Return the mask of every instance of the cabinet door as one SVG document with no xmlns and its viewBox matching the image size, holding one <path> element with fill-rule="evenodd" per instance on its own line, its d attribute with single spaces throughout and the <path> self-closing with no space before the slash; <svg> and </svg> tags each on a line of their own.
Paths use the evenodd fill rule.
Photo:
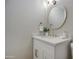
<svg viewBox="0 0 79 59">
<path fill-rule="evenodd" d="M 44 57 L 43 55 L 44 59 L 55 59 L 54 55 L 55 57 L 55 52 L 54 54 L 55 50 L 54 52 L 54 47 L 49 44 L 45 43 L 43 43 L 42 47 L 44 44 L 43 52 L 44 50 L 44 55 L 43 53 Z"/>
<path fill-rule="evenodd" d="M 43 59 L 43 50 L 42 50 L 40 41 L 34 39 L 33 42 L 33 59 Z"/>
<path fill-rule="evenodd" d="M 55 55 L 54 52 L 54 47 L 47 43 L 39 40 L 35 40 L 34 38 L 33 43 L 33 59 L 55 59 L 54 56 Z"/>
</svg>

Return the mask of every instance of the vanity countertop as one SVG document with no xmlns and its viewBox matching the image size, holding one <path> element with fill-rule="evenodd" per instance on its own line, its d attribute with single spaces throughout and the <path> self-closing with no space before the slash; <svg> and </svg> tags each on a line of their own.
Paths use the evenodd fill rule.
<svg viewBox="0 0 79 59">
<path fill-rule="evenodd" d="M 56 45 L 62 43 L 69 41 L 71 41 L 71 39 L 69 38 L 62 38 L 50 36 L 43 36 L 37 35 L 33 35 L 32 38 L 43 41 L 44 42 Z"/>
</svg>

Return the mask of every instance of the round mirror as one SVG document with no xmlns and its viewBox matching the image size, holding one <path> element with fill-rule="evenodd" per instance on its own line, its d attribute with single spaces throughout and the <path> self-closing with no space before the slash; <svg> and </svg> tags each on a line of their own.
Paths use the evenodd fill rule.
<svg viewBox="0 0 79 59">
<path fill-rule="evenodd" d="M 53 29 L 58 29 L 62 27 L 64 25 L 66 17 L 66 11 L 64 7 L 62 6 L 57 6 L 53 8 L 50 10 L 49 17 L 48 21 L 49 19 L 49 24 L 50 24 L 52 29 L 55 30 Z"/>
</svg>

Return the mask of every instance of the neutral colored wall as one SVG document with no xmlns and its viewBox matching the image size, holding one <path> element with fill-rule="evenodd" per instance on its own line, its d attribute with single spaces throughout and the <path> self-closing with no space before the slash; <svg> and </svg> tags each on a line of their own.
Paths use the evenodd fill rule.
<svg viewBox="0 0 79 59">
<path fill-rule="evenodd" d="M 36 29 L 38 28 L 38 24 L 39 24 L 41 20 L 44 24 L 46 24 L 45 9 L 43 3 L 44 0 L 5 0 L 5 13 L 6 11 L 5 16 L 5 22 L 6 30 L 5 28 L 6 34 L 5 32 L 6 37 L 5 42 L 6 46 L 5 44 L 6 48 L 5 46 L 6 54 L 6 56 L 10 56 L 5 58 L 7 59 L 32 59 L 32 43 L 31 34 L 36 31 L 37 31 Z M 63 27 L 62 29 L 66 30 L 67 31 L 72 34 L 73 30 L 72 31 L 73 25 L 72 27 L 73 23 L 72 24 L 73 20 L 73 12 L 72 14 L 73 9 L 72 0 L 58 0 L 60 1 L 56 3 L 59 4 L 60 4 L 64 5 L 67 10 L 67 19 L 66 23 Z M 13 56 L 15 57 L 10 57 Z"/>
<path fill-rule="evenodd" d="M 38 25 L 41 21 L 45 24 L 46 22 L 44 18 L 44 11 L 43 0 L 5 0 L 5 24 L 6 28 L 5 31 L 6 29 L 5 37 L 6 35 L 5 39 L 6 37 L 5 42 L 5 47 L 6 45 L 5 49 L 6 59 L 32 59 L 32 40 L 31 36 L 33 32 L 35 32 L 38 27 Z"/>
</svg>

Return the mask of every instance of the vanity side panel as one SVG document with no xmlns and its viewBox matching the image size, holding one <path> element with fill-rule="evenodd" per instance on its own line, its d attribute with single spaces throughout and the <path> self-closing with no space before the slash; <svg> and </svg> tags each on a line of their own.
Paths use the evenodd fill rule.
<svg viewBox="0 0 79 59">
<path fill-rule="evenodd" d="M 68 59 L 68 42 L 63 42 L 63 43 L 56 45 L 56 49 L 55 51 L 56 55 L 55 53 L 55 59 Z"/>
</svg>

